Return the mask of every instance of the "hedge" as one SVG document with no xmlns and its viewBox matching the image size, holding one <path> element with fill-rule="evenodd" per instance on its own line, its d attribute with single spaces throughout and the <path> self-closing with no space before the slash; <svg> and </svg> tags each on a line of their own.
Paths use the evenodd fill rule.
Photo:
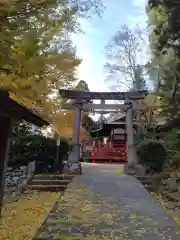
<svg viewBox="0 0 180 240">
<path fill-rule="evenodd" d="M 137 152 L 140 163 L 141 164 L 145 166 L 146 166 L 150 173 L 151 172 L 161 172 L 164 164 L 166 160 L 168 155 L 164 147 L 160 142 L 151 140 L 145 140 L 140 143 L 137 149 Z"/>
<path fill-rule="evenodd" d="M 32 161 L 36 161 L 37 164 L 40 163 L 47 165 L 49 164 L 52 165 L 56 156 L 56 140 L 42 136 L 38 135 L 29 135 L 27 136 L 20 136 L 13 138 L 11 142 L 9 156 L 9 160 L 8 165 L 10 166 L 14 166 L 25 165 Z M 65 139 L 61 139 L 61 142 L 59 150 L 59 160 L 61 161 L 63 157 L 67 152 L 69 148 L 68 143 Z"/>
</svg>

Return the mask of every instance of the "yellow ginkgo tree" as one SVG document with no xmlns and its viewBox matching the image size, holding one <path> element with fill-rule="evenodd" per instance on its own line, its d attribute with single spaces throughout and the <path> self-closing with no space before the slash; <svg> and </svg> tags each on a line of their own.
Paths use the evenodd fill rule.
<svg viewBox="0 0 180 240">
<path fill-rule="evenodd" d="M 56 115 L 53 120 L 53 126 L 58 135 L 62 137 L 71 138 L 72 136 L 73 129 L 74 113 L 72 110 L 63 110 Z M 85 128 L 84 128 L 81 123 L 80 130 L 80 140 L 88 140 L 89 136 L 89 134 Z"/>
</svg>

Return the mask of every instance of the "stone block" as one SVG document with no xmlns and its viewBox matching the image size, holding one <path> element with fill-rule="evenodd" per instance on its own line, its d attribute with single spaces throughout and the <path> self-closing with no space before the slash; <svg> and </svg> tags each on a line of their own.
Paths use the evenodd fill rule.
<svg viewBox="0 0 180 240">
<path fill-rule="evenodd" d="M 127 165 L 124 169 L 124 173 L 128 175 L 140 176 L 144 176 L 146 173 L 146 172 L 145 168 L 141 165 L 138 164 L 133 166 L 129 166 Z"/>
</svg>

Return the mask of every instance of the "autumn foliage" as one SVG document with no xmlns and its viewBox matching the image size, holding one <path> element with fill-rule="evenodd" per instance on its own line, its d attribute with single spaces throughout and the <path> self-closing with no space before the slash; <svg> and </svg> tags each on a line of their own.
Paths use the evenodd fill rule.
<svg viewBox="0 0 180 240">
<path fill-rule="evenodd" d="M 53 125 L 56 131 L 59 135 L 64 137 L 71 138 L 72 136 L 73 126 L 74 116 L 74 112 L 69 110 L 65 110 L 67 111 L 62 111 L 54 118 Z M 84 127 L 80 126 L 80 140 L 88 140 L 89 136 L 89 134 Z"/>
</svg>

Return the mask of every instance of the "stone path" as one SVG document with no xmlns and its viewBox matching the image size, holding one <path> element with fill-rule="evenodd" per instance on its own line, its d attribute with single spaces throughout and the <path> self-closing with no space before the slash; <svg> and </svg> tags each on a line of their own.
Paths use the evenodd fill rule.
<svg viewBox="0 0 180 240">
<path fill-rule="evenodd" d="M 83 169 L 84 175 L 75 177 L 65 193 L 59 200 L 37 234 L 34 239 L 39 240 L 60 240 L 98 240 L 102 239 L 107 240 L 111 239 L 116 240 L 161 240 L 180 239 L 180 227 L 176 225 L 176 224 L 160 205 L 155 202 L 153 198 L 136 179 L 130 176 L 121 176 L 112 173 L 118 168 L 118 166 L 108 165 L 98 165 L 84 164 Z"/>
</svg>

